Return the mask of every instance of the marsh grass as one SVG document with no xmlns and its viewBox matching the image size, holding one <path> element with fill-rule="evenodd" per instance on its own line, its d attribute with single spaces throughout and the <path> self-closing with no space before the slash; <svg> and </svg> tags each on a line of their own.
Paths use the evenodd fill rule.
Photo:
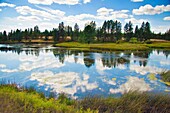
<svg viewBox="0 0 170 113">
<path fill-rule="evenodd" d="M 169 113 L 170 109 L 170 97 L 169 95 L 161 94 L 156 94 L 158 95 L 146 93 L 130 92 L 118 98 L 113 97 L 109 97 L 105 98 L 100 96 L 88 96 L 80 100 L 75 100 L 68 98 L 68 96 L 64 94 L 60 94 L 57 99 L 53 98 L 54 97 L 48 98 L 46 98 L 39 93 L 32 89 L 27 88 L 27 89 L 22 90 L 15 85 L 16 84 L 6 85 L 2 85 L 1 83 L 0 88 L 0 113 L 5 113 L 3 112 L 10 113 L 62 113 Z"/>
<path fill-rule="evenodd" d="M 123 43 L 119 44 L 113 43 L 104 43 L 90 44 L 86 44 L 75 42 L 65 42 L 67 43 L 62 43 L 56 44 L 53 46 L 59 47 L 74 48 L 80 48 L 81 50 L 83 49 L 87 50 L 88 49 L 92 49 L 107 50 L 146 50 L 149 48 L 142 44 L 137 44 Z"/>
<path fill-rule="evenodd" d="M 169 95 L 160 94 L 156 95 L 146 93 L 130 92 L 126 94 L 119 98 L 114 98 L 110 97 L 108 98 L 96 97 L 90 98 L 92 97 L 87 97 L 80 101 L 79 102 L 79 106 L 86 110 L 90 108 L 92 110 L 98 110 L 99 112 L 100 113 L 168 113 L 170 110 L 170 99 Z"/>
<path fill-rule="evenodd" d="M 170 82 L 170 69 L 169 71 L 165 71 L 160 74 L 163 81 L 168 82 Z"/>
<path fill-rule="evenodd" d="M 161 78 L 161 82 L 162 82 L 168 86 L 170 86 L 170 70 L 166 71 L 162 71 L 164 72 L 160 73 Z"/>
<path fill-rule="evenodd" d="M 134 50 L 147 50 L 151 48 L 157 48 L 166 49 L 170 49 L 170 43 L 168 42 L 164 42 L 148 44 L 135 43 L 135 44 L 124 42 L 126 43 L 101 43 L 87 44 L 75 42 L 63 42 L 65 43 L 60 43 L 53 45 L 56 47 L 62 47 L 74 49 L 75 47 L 75 49 L 86 50 L 86 51 L 91 50 L 95 50 L 93 49 L 100 50 L 112 50 L 119 51 Z"/>
<path fill-rule="evenodd" d="M 147 47 L 151 48 L 155 48 L 166 49 L 170 49 L 170 42 L 153 42 L 150 44 L 146 44 Z"/>
<path fill-rule="evenodd" d="M 70 100 L 70 99 L 62 95 L 57 98 L 59 99 L 51 98 L 45 98 L 45 96 L 42 96 L 42 94 L 35 91 L 36 90 L 30 89 L 24 89 L 23 87 L 21 91 L 15 84 L 6 85 L 2 85 L 1 83 L 0 88 L 0 113 L 5 113 L 3 112 L 10 113 L 57 113 L 74 113 L 87 112 L 86 110 L 77 109 L 74 105 L 74 100 Z M 91 110 L 88 112 L 95 112 Z"/>
</svg>

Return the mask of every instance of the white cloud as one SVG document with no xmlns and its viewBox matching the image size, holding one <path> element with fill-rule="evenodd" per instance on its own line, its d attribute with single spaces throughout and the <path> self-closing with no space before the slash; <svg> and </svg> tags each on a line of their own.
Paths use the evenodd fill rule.
<svg viewBox="0 0 170 113">
<path fill-rule="evenodd" d="M 9 73 L 18 72 L 18 70 L 16 69 L 2 69 L 1 72 Z"/>
<path fill-rule="evenodd" d="M 17 5 L 5 3 L 0 3 L 0 7 L 15 7 Z"/>
<path fill-rule="evenodd" d="M 145 0 L 130 0 L 133 2 L 143 2 Z"/>
<path fill-rule="evenodd" d="M 47 11 L 47 12 L 62 18 L 65 14 L 66 13 L 60 10 L 52 10 L 54 9 L 44 7 L 36 6 L 37 7 L 45 11 Z"/>
<path fill-rule="evenodd" d="M 81 0 L 29 0 L 27 1 L 33 4 L 38 4 L 51 5 L 53 3 L 63 4 L 70 5 L 74 5 L 79 4 L 79 1 Z"/>
<path fill-rule="evenodd" d="M 130 19 L 125 19 L 126 24 L 127 23 L 130 21 L 134 24 L 141 24 L 143 22 L 147 22 L 149 20 L 144 19 L 140 19 L 132 18 L 128 18 Z"/>
<path fill-rule="evenodd" d="M 0 64 L 0 68 L 6 68 L 6 65 L 4 64 Z"/>
<path fill-rule="evenodd" d="M 170 20 L 170 16 L 166 17 L 165 16 L 163 20 L 165 20 L 169 21 Z"/>
<path fill-rule="evenodd" d="M 158 5 L 154 7 L 149 4 L 148 4 L 144 6 L 140 6 L 140 8 L 138 9 L 133 9 L 132 13 L 133 11 L 133 14 L 138 15 L 151 15 L 160 14 L 164 12 L 170 11 L 170 5 L 165 6 L 163 5 Z"/>
<path fill-rule="evenodd" d="M 83 1 L 84 4 L 92 2 L 91 1 L 91 0 L 28 0 L 28 2 L 33 4 L 37 4 L 50 5 L 54 3 L 60 4 L 73 5 L 80 4 L 81 2 L 82 1 Z"/>
<path fill-rule="evenodd" d="M 16 18 L 20 21 L 41 21 L 41 19 L 39 17 L 35 16 L 19 16 Z"/>
<path fill-rule="evenodd" d="M 9 31 L 12 29 L 20 28 L 23 29 L 28 27 L 32 27 L 36 25 L 38 25 L 40 29 L 40 30 L 51 29 L 55 26 L 56 27 L 57 27 L 59 22 L 63 21 L 65 25 L 69 25 L 73 27 L 75 24 L 77 22 L 81 30 L 83 30 L 85 24 L 91 21 L 96 21 L 97 26 L 101 26 L 104 20 L 108 20 L 112 19 L 116 20 L 118 18 L 128 18 L 128 14 L 126 14 L 130 11 L 126 10 L 122 10 L 118 11 L 111 9 L 104 8 L 104 7 L 97 10 L 97 14 L 96 15 L 90 14 L 86 14 L 70 15 L 66 16 L 64 11 L 59 10 L 55 9 L 56 10 L 45 7 L 35 6 L 39 9 L 35 9 L 28 6 L 19 6 L 15 8 L 18 13 L 22 15 L 20 16 L 15 18 L 5 19 L 4 22 L 9 23 L 2 27 L 0 27 L 0 28 L 4 28 L 1 30 L 5 30 Z M 15 25 L 12 23 L 20 23 L 20 25 L 15 24 Z M 28 21 L 29 19 L 29 24 L 24 22 Z M 20 26 L 22 23 L 22 27 Z M 10 22 L 6 22 L 9 21 L 10 19 Z M 108 16 L 105 16 L 106 15 Z M 36 20 L 33 20 L 34 19 Z"/>
<path fill-rule="evenodd" d="M 100 16 L 107 16 L 112 13 L 110 12 L 113 12 L 113 9 L 108 9 L 104 7 L 101 8 L 97 10 L 97 14 Z"/>
<path fill-rule="evenodd" d="M 66 72 L 56 73 L 56 74 L 50 71 L 46 71 L 44 72 L 40 72 L 32 73 L 31 76 L 30 80 L 37 80 L 39 83 L 39 85 L 46 85 L 44 84 L 49 85 L 46 87 L 50 87 L 55 92 L 59 93 L 63 93 L 63 92 L 72 96 L 72 97 L 76 96 L 74 95 L 78 90 L 82 90 L 80 91 L 85 92 L 87 90 L 92 90 L 97 88 L 98 87 L 97 83 L 89 83 L 89 75 L 85 74 L 82 75 L 82 79 L 79 74 L 74 72 Z"/>
<path fill-rule="evenodd" d="M 34 9 L 28 6 L 20 6 L 15 8 L 17 12 L 21 14 L 22 15 L 30 15 L 31 14 L 33 16 L 37 16 L 51 19 L 55 19 L 58 17 L 56 16 L 51 14 L 45 11 Z"/>
<path fill-rule="evenodd" d="M 111 19 L 114 20 L 112 19 L 123 18 L 128 18 L 128 14 L 126 14 L 130 11 L 126 10 L 115 11 L 112 9 L 108 9 L 104 7 L 101 8 L 97 10 L 97 15 L 98 17 L 96 18 L 102 19 L 109 20 L 107 19 Z"/>
<path fill-rule="evenodd" d="M 28 2 L 34 4 L 38 4 L 51 5 L 53 2 L 53 0 L 28 0 Z"/>
<path fill-rule="evenodd" d="M 159 32 L 164 33 L 169 29 L 170 24 L 166 24 L 168 25 L 160 25 L 152 26 L 152 31 L 153 29 L 154 33 L 161 33 Z"/>
<path fill-rule="evenodd" d="M 84 4 L 89 3 L 92 1 L 90 0 L 83 0 L 83 2 Z"/>
<path fill-rule="evenodd" d="M 130 91 L 134 91 L 143 92 L 150 91 L 153 89 L 148 85 L 150 84 L 148 84 L 142 79 L 135 77 L 128 77 L 128 81 L 124 84 L 123 84 L 117 89 L 110 88 L 112 89 L 110 89 L 110 93 L 114 93 L 112 94 L 118 93 L 122 93 L 122 94 L 126 93 Z"/>
<path fill-rule="evenodd" d="M 2 10 L 3 9 L 0 9 L 0 13 Z"/>
<path fill-rule="evenodd" d="M 85 24 L 91 21 L 96 21 L 97 24 L 97 20 L 101 20 L 98 18 L 98 16 L 90 14 L 80 14 L 78 15 L 72 15 L 63 17 L 62 20 L 63 22 L 64 20 L 65 24 L 73 26 L 72 27 L 76 24 L 74 23 L 78 23 L 79 26 L 82 31 L 83 29 Z"/>
<path fill-rule="evenodd" d="M 79 4 L 79 0 L 53 0 L 53 2 L 60 4 L 61 4 L 74 5 Z"/>
<path fill-rule="evenodd" d="M 127 14 L 126 13 L 130 12 L 127 10 L 119 10 L 121 11 L 117 11 L 111 12 L 113 18 L 128 18 L 130 16 Z"/>
</svg>

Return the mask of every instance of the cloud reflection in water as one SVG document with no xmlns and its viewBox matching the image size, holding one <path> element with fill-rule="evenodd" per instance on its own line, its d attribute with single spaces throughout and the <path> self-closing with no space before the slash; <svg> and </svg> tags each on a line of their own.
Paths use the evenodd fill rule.
<svg viewBox="0 0 170 113">
<path fill-rule="evenodd" d="M 112 89 L 110 89 L 110 93 L 114 94 L 117 93 L 122 93 L 122 94 L 126 93 L 130 91 L 139 91 L 140 92 L 151 91 L 152 89 L 149 84 L 148 84 L 142 79 L 137 78 L 139 77 L 128 77 L 128 81 L 124 84 L 123 84 L 117 89 L 110 88 Z"/>
<path fill-rule="evenodd" d="M 64 92 L 64 93 L 72 95 L 70 96 L 74 96 L 74 95 L 79 89 L 83 92 L 85 92 L 87 90 L 92 90 L 98 87 L 98 84 L 96 82 L 92 83 L 89 83 L 89 75 L 85 74 L 84 73 L 81 79 L 81 75 L 80 77 L 79 73 L 73 72 L 66 72 L 54 73 L 50 71 L 47 71 L 43 72 L 36 72 L 31 74 L 31 76 L 30 80 L 37 80 L 39 83 L 39 85 L 45 85 L 45 84 L 49 86 L 54 92 L 60 93 Z"/>
</svg>

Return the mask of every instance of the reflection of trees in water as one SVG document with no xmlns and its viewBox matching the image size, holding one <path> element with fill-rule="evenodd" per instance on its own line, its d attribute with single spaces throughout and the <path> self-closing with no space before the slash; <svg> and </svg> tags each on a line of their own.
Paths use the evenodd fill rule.
<svg viewBox="0 0 170 113">
<path fill-rule="evenodd" d="M 144 66 L 144 68 L 147 64 L 148 58 L 151 56 L 149 55 L 153 52 L 150 50 L 146 51 L 139 51 L 133 52 L 133 54 L 135 57 L 139 57 L 139 64 L 140 66 Z M 134 62 L 136 62 L 135 60 Z"/>
<path fill-rule="evenodd" d="M 166 57 L 167 59 L 170 53 L 170 50 L 164 50 L 163 53 Z"/>
<path fill-rule="evenodd" d="M 88 58 L 84 58 L 84 62 L 85 66 L 89 68 L 90 67 L 95 63 L 95 60 L 93 59 Z"/>
<path fill-rule="evenodd" d="M 35 49 L 33 50 L 24 50 L 26 55 L 30 55 L 39 56 L 40 50 L 39 49 Z"/>
<path fill-rule="evenodd" d="M 79 53 L 82 53 L 79 51 L 73 50 L 59 49 L 53 49 L 53 53 L 55 57 L 59 58 L 59 61 L 62 63 L 64 63 L 65 57 L 68 56 L 74 55 L 74 62 L 77 63 L 78 61 L 78 57 Z M 84 52 L 84 60 L 83 58 L 85 66 L 89 68 L 90 67 L 95 63 L 94 57 L 93 59 L 92 56 L 90 53 L 91 52 Z"/>
<path fill-rule="evenodd" d="M 149 58 L 150 55 L 152 51 L 135 51 L 137 52 L 133 52 L 134 56 L 142 58 Z"/>
<path fill-rule="evenodd" d="M 10 52 L 19 54 L 24 53 L 27 55 L 30 55 L 39 56 L 39 53 L 42 51 L 46 53 L 53 52 L 54 56 L 58 58 L 61 63 L 64 63 L 65 57 L 68 56 L 74 55 L 74 62 L 77 63 L 79 59 L 79 54 L 83 53 L 84 57 L 84 63 L 86 67 L 90 67 L 95 64 L 95 59 L 92 53 L 93 52 L 84 52 L 76 50 L 61 49 L 61 48 L 54 49 L 50 49 L 32 48 L 23 48 L 5 47 L 0 47 L 0 51 L 3 52 Z M 132 52 L 102 52 L 101 54 L 100 52 L 98 53 L 102 55 L 101 58 L 101 60 L 104 66 L 111 68 L 112 67 L 116 67 L 120 64 L 127 64 L 127 66 L 128 66 L 130 62 L 129 59 L 131 56 Z M 148 51 L 133 51 L 133 55 L 138 58 L 139 58 L 139 61 L 135 59 L 134 62 L 134 63 L 139 62 L 139 65 L 142 66 L 146 66 L 147 64 L 147 60 L 152 52 L 152 50 Z M 157 50 L 158 55 L 159 54 L 162 53 L 167 57 L 169 56 L 170 52 L 169 50 Z M 120 55 L 122 53 L 123 53 L 123 56 L 121 58 Z M 72 60 L 71 58 L 70 60 Z"/>
<path fill-rule="evenodd" d="M 78 61 L 78 57 L 77 57 L 80 52 L 78 51 L 71 50 L 63 49 L 52 49 L 52 51 L 55 57 L 58 58 L 61 63 L 64 63 L 65 57 L 68 56 L 74 55 L 74 62 L 76 63 Z"/>
<path fill-rule="evenodd" d="M 7 52 L 5 53 L 9 52 L 16 53 L 19 55 L 24 52 L 25 52 L 26 55 L 30 55 L 39 56 L 40 50 L 41 49 L 35 48 L 36 49 L 24 48 L 26 49 L 20 48 L 6 47 L 0 47 L 0 51 L 3 52 Z"/>
<path fill-rule="evenodd" d="M 167 58 L 169 56 L 170 52 L 170 50 L 157 50 L 157 54 L 159 54 L 161 51 L 166 57 Z"/>
<path fill-rule="evenodd" d="M 147 64 L 147 60 L 139 60 L 139 64 L 140 66 L 144 66 L 144 68 Z"/>
<path fill-rule="evenodd" d="M 85 66 L 89 68 L 89 66 L 90 68 L 93 64 L 94 66 L 95 60 L 90 52 L 84 52 L 84 62 Z"/>
<path fill-rule="evenodd" d="M 121 57 L 120 58 L 120 53 L 121 53 L 123 52 L 103 52 L 106 54 L 103 54 L 102 59 L 101 57 L 103 66 L 111 68 L 112 67 L 116 68 L 118 65 L 123 64 L 127 64 L 127 67 L 129 65 L 130 61 L 128 58 L 130 57 L 131 53 L 124 53 L 125 54 Z"/>
<path fill-rule="evenodd" d="M 103 66 L 111 68 L 112 67 L 116 68 L 119 64 L 125 64 L 129 65 L 130 61 L 130 60 L 123 57 L 109 57 L 111 58 L 102 57 L 102 60 Z"/>
<path fill-rule="evenodd" d="M 55 57 L 59 57 L 58 58 L 61 63 L 64 63 L 65 55 L 68 55 L 69 51 L 68 53 L 67 50 L 65 50 L 53 49 L 53 53 Z"/>
</svg>

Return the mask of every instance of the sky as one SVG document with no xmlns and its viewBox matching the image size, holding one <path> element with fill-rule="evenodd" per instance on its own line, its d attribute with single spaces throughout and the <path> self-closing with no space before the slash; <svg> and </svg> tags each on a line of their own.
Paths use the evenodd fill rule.
<svg viewBox="0 0 170 113">
<path fill-rule="evenodd" d="M 140 28 L 142 21 L 147 22 L 146 21 L 150 22 L 151 26 L 151 31 L 157 33 L 161 32 L 163 33 L 170 29 L 170 0 L 0 0 L 0 32 L 5 30 L 9 32 L 11 30 L 21 29 L 23 30 L 27 28 L 32 28 L 36 25 L 38 25 L 40 30 L 43 31 L 46 29 L 51 30 L 54 28 L 57 28 L 60 22 L 64 22 L 64 25 L 69 25 L 73 27 L 77 23 L 82 31 L 85 24 L 91 21 L 95 21 L 98 27 L 102 26 L 103 22 L 106 20 L 119 20 L 122 24 L 122 29 L 126 23 L 130 21 L 133 23 L 134 30 L 137 24 Z"/>
</svg>

